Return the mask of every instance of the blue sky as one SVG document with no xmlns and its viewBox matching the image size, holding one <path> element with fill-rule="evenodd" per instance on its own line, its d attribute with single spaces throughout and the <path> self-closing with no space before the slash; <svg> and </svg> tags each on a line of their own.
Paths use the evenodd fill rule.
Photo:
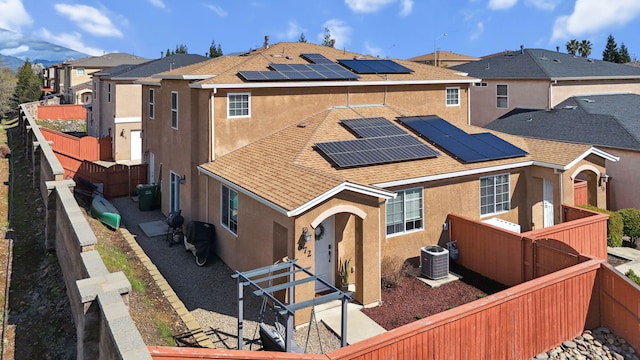
<svg viewBox="0 0 640 360">
<path fill-rule="evenodd" d="M 125 52 L 155 59 L 168 48 L 175 49 L 177 44 L 185 44 L 191 53 L 205 54 L 213 40 L 222 47 L 224 53 L 243 51 L 262 46 L 266 34 L 272 44 L 282 41 L 297 41 L 302 32 L 309 42 L 321 43 L 324 29 L 329 28 L 338 48 L 371 55 L 404 59 L 433 52 L 434 48 L 474 56 L 482 56 L 509 49 L 517 49 L 522 45 L 529 48 L 538 47 L 553 50 L 558 46 L 564 52 L 566 42 L 571 39 L 592 41 L 592 58 L 600 59 L 609 33 L 613 34 L 618 45 L 624 42 L 633 58 L 640 57 L 640 0 L 328 0 L 316 1 L 294 0 L 117 0 L 107 1 L 77 0 L 0 0 L 0 27 L 61 45 L 93 55 L 111 52 Z"/>
</svg>

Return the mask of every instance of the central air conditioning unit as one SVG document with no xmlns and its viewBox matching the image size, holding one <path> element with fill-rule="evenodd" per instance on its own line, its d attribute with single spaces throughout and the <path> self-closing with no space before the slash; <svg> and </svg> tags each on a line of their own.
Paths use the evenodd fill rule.
<svg viewBox="0 0 640 360">
<path fill-rule="evenodd" d="M 501 228 L 510 231 L 517 233 L 521 233 L 521 228 L 519 224 L 514 223 L 498 218 L 490 218 L 492 219 L 483 220 L 482 222 Z"/>
<path fill-rule="evenodd" d="M 421 273 L 428 278 L 435 280 L 447 277 L 449 273 L 449 262 L 448 251 L 442 247 L 437 245 L 422 247 L 421 250 Z"/>
</svg>

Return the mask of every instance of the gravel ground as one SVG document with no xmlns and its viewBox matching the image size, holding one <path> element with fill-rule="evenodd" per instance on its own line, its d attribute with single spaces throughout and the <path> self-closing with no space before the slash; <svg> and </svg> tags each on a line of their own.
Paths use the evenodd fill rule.
<svg viewBox="0 0 640 360">
<path fill-rule="evenodd" d="M 138 243 L 153 262 L 202 328 L 211 338 L 217 348 L 237 349 L 237 288 L 236 281 L 230 277 L 234 272 L 218 258 L 202 267 L 196 266 L 193 255 L 182 247 L 176 245 L 169 247 L 164 236 L 148 238 L 138 225 L 150 221 L 161 220 L 165 218 L 159 210 L 149 211 L 139 211 L 137 202 L 128 197 L 124 197 L 110 200 L 121 213 L 123 224 L 135 237 Z M 260 337 L 256 330 L 262 301 L 250 293 L 249 289 L 245 289 L 244 311 L 244 327 L 245 349 L 259 350 L 262 346 L 256 341 Z M 339 348 L 340 344 L 339 338 L 322 323 L 318 323 L 319 335 L 316 327 L 312 324 L 307 353 L 320 353 L 320 342 L 324 353 Z M 304 349 L 307 338 L 308 327 L 297 328 L 294 337 L 295 341 Z M 264 322 L 273 326 L 274 316 L 272 312 L 266 311 Z"/>
</svg>

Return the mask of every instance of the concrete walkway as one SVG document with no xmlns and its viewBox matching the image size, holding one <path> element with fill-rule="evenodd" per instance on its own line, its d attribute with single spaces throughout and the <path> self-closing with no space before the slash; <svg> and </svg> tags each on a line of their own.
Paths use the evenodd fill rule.
<svg viewBox="0 0 640 360">
<path fill-rule="evenodd" d="M 352 344 L 366 339 L 387 331 L 360 311 L 364 306 L 352 303 L 347 303 L 347 343 Z M 340 300 L 317 306 L 316 307 L 316 319 L 323 322 L 335 333 L 340 335 L 341 331 L 341 321 L 342 317 Z"/>
<path fill-rule="evenodd" d="M 608 247 L 608 254 L 616 256 L 630 261 L 630 262 L 614 267 L 624 275 L 629 269 L 633 269 L 634 272 L 638 275 L 640 275 L 640 250 L 634 248 L 626 247 Z"/>
</svg>

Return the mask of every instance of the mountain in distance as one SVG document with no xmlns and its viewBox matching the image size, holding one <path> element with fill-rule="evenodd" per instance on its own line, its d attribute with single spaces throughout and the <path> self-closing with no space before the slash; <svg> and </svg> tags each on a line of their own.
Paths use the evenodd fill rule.
<svg viewBox="0 0 640 360">
<path fill-rule="evenodd" d="M 0 28 L 0 60 L 2 60 L 2 64 L 7 66 L 15 71 L 21 66 L 27 58 L 33 64 L 38 63 L 42 63 L 45 67 L 73 59 L 79 59 L 89 56 L 89 55 L 58 45 L 49 42 L 36 39 L 6 29 Z"/>
</svg>

